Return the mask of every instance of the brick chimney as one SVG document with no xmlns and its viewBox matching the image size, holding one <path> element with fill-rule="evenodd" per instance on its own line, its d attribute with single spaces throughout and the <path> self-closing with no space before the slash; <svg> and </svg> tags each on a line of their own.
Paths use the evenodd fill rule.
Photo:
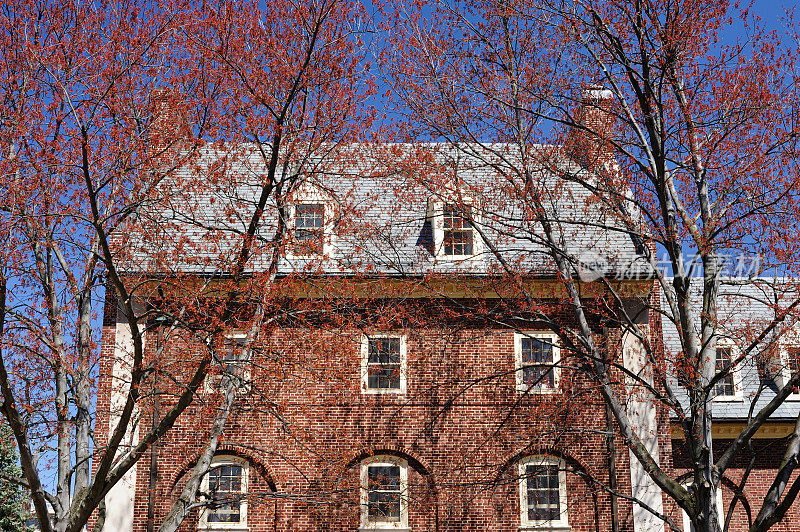
<svg viewBox="0 0 800 532">
<path fill-rule="evenodd" d="M 170 87 L 156 89 L 152 91 L 150 104 L 151 108 L 151 122 L 149 132 L 149 152 L 152 156 L 159 157 L 167 155 L 175 149 L 184 145 L 194 137 L 189 120 L 188 108 L 185 98 L 177 89 Z"/>
<path fill-rule="evenodd" d="M 575 121 L 577 125 L 571 129 L 567 135 L 565 146 L 569 155 L 576 161 L 587 168 L 595 168 L 614 159 L 614 148 L 610 141 L 613 137 L 615 118 L 611 108 L 614 103 L 614 96 L 612 92 L 599 85 L 589 85 L 581 91 L 581 101 L 575 113 Z"/>
</svg>

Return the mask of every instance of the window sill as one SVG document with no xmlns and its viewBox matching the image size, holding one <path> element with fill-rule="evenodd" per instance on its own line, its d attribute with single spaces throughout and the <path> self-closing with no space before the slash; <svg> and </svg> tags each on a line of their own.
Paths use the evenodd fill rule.
<svg viewBox="0 0 800 532">
<path fill-rule="evenodd" d="M 411 528 L 405 526 L 399 527 L 395 527 L 388 525 L 379 525 L 369 526 L 365 527 L 363 526 L 358 529 L 359 532 L 411 532 Z"/>
<path fill-rule="evenodd" d="M 547 524 L 543 524 L 539 525 L 522 525 L 517 528 L 521 532 L 569 532 L 571 531 L 571 525 Z"/>
<path fill-rule="evenodd" d="M 469 255 L 447 255 L 441 254 L 435 256 L 437 261 L 446 262 L 469 262 L 481 260 L 481 256 L 477 254 Z"/>
<path fill-rule="evenodd" d="M 202 525 L 198 525 L 197 530 L 203 532 L 249 532 L 250 528 L 246 525 L 242 524 L 223 525 L 217 524 L 212 525 L 206 524 L 205 525 L 201 524 Z"/>
<path fill-rule="evenodd" d="M 406 390 L 401 388 L 399 389 L 372 389 L 366 388 L 368 389 L 362 389 L 361 393 L 364 395 L 404 395 L 406 392 Z"/>
<path fill-rule="evenodd" d="M 712 398 L 712 402 L 728 403 L 737 402 L 743 402 L 743 396 L 719 396 Z"/>
<path fill-rule="evenodd" d="M 546 395 L 561 394 L 562 390 L 559 388 L 540 388 L 521 386 L 517 386 L 517 392 L 522 393 L 526 393 L 530 395 Z"/>
</svg>

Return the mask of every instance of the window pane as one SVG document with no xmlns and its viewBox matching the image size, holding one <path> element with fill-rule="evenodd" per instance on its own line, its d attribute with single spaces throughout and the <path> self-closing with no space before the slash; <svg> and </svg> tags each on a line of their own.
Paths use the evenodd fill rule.
<svg viewBox="0 0 800 532">
<path fill-rule="evenodd" d="M 400 466 L 369 466 L 368 471 L 368 480 L 370 489 L 395 489 L 399 490 L 400 482 Z"/>
<path fill-rule="evenodd" d="M 716 383 L 714 389 L 714 396 L 734 396 L 735 394 L 734 382 L 732 373 L 729 373 Z M 726 347 L 721 348 L 717 346 L 716 353 L 715 369 L 718 372 L 729 369 L 732 361 L 731 354 L 731 349 Z"/>
<path fill-rule="evenodd" d="M 443 228 L 446 230 L 455 230 L 469 227 L 469 223 L 465 220 L 465 216 L 469 217 L 471 213 L 471 209 L 468 205 L 459 210 L 455 205 L 445 205 L 443 208 Z"/>
<path fill-rule="evenodd" d="M 401 338 L 369 338 L 368 343 L 368 350 L 367 385 L 369 389 L 401 389 L 401 363 L 400 356 Z"/>
<path fill-rule="evenodd" d="M 553 362 L 552 343 L 546 339 L 532 338 L 521 338 L 522 359 L 523 363 L 541 363 L 550 364 Z"/>
<path fill-rule="evenodd" d="M 553 345 L 549 340 L 536 338 L 521 338 L 521 351 L 523 378 L 523 383 L 529 386 L 538 387 L 546 387 L 551 388 L 555 386 L 554 371 L 551 365 L 553 362 Z"/>
<path fill-rule="evenodd" d="M 324 230 L 324 205 L 320 204 L 303 204 L 295 206 L 295 238 L 300 245 L 302 253 L 315 254 L 322 253 L 323 248 Z"/>
<path fill-rule="evenodd" d="M 787 349 L 788 355 L 788 365 L 790 370 L 790 374 L 793 375 L 800 371 L 800 347 L 790 347 Z"/>
<path fill-rule="evenodd" d="M 221 352 L 223 366 L 225 370 L 232 372 L 237 364 L 244 360 L 244 346 L 246 342 L 246 338 L 242 337 L 236 337 L 234 338 L 226 338 L 222 354 Z"/>
<path fill-rule="evenodd" d="M 558 466 L 549 464 L 543 465 L 526 465 L 527 501 L 527 513 L 529 521 L 550 521 L 560 519 L 560 500 Z"/>
<path fill-rule="evenodd" d="M 443 209 L 443 228 L 444 232 L 443 239 L 444 255 L 473 255 L 473 232 L 469 223 L 465 217 L 471 216 L 471 207 L 465 206 L 460 209 L 451 205 L 445 205 Z"/>
<path fill-rule="evenodd" d="M 400 348 L 401 338 L 369 338 L 369 362 L 373 363 L 388 364 L 392 363 L 396 364 L 400 364 Z"/>
<path fill-rule="evenodd" d="M 396 364 L 390 365 L 382 365 L 370 364 L 368 367 L 368 387 L 371 389 L 400 389 L 400 366 Z"/>
<path fill-rule="evenodd" d="M 368 466 L 368 520 L 373 521 L 399 521 L 401 512 L 400 466 Z"/>
<path fill-rule="evenodd" d="M 206 521 L 216 523 L 240 523 L 240 507 L 242 499 L 242 479 L 243 467 L 238 465 L 222 465 L 211 470 L 208 474 L 208 485 L 210 500 Z"/>
</svg>

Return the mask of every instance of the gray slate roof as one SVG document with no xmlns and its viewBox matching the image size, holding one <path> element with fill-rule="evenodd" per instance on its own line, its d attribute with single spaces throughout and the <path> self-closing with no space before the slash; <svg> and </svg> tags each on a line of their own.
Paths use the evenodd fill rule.
<svg viewBox="0 0 800 532">
<path fill-rule="evenodd" d="M 313 154 L 300 163 L 285 164 L 281 176 L 299 172 L 336 207 L 332 253 L 325 259 L 279 258 L 280 274 L 307 271 L 330 275 L 370 274 L 401 275 L 448 274 L 485 275 L 500 265 L 487 249 L 474 258 L 464 261 L 443 260 L 433 253 L 430 213 L 431 201 L 451 199 L 459 193 L 471 198 L 481 214 L 481 229 L 516 270 L 531 275 L 553 275 L 553 267 L 538 224 L 527 221 L 519 191 L 524 183 L 517 170 L 524 165 L 512 147 L 503 144 L 475 145 L 414 144 L 410 145 L 349 145 L 332 154 Z M 115 237 L 117 248 L 124 252 L 123 269 L 128 272 L 193 272 L 201 274 L 223 274 L 229 270 L 256 206 L 266 173 L 265 157 L 253 145 L 202 148 L 196 160 L 179 168 L 142 209 L 124 234 Z M 614 214 L 583 185 L 560 176 L 575 175 L 591 180 L 591 175 L 563 156 L 544 156 L 555 151 L 551 147 L 541 146 L 531 149 L 548 162 L 528 164 L 550 216 L 557 227 L 571 256 L 587 260 L 608 274 L 645 275 L 649 272 L 634 243 Z M 278 212 L 273 196 L 268 200 L 258 234 L 259 242 L 247 267 L 251 272 L 264 271 L 272 257 L 270 242 L 276 232 Z M 421 163 L 429 154 L 431 162 Z"/>
<path fill-rule="evenodd" d="M 772 278 L 750 279 L 733 278 L 722 280 L 718 305 L 717 334 L 722 340 L 717 345 L 732 345 L 734 358 L 737 350 L 747 349 L 775 318 L 777 313 L 784 309 L 799 297 L 797 282 Z M 797 314 L 791 314 L 776 327 L 774 333 L 767 336 L 733 374 L 739 397 L 734 400 L 713 400 L 713 418 L 735 420 L 747 418 L 751 410 L 755 414 L 774 397 L 785 371 L 785 359 L 781 360 L 780 351 L 788 345 L 800 345 L 795 335 L 798 325 Z M 678 329 L 665 315 L 662 320 L 664 342 L 668 361 L 675 360 L 681 353 Z M 800 393 L 783 403 L 770 419 L 795 419 L 800 411 Z M 701 279 L 695 279 L 692 285 L 693 314 L 698 317 L 701 304 L 702 292 Z M 684 409 L 688 409 L 688 398 L 678 385 L 678 380 L 673 369 L 669 382 L 680 398 Z M 665 312 L 669 312 L 663 293 L 661 305 Z"/>
</svg>

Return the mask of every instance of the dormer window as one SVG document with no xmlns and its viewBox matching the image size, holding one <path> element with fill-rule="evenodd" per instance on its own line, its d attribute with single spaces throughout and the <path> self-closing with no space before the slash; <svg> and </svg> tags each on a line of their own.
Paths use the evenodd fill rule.
<svg viewBox="0 0 800 532">
<path fill-rule="evenodd" d="M 325 206 L 321 203 L 296 204 L 294 211 L 295 243 L 297 247 L 297 255 L 319 255 L 323 253 L 325 240 Z"/>
<path fill-rule="evenodd" d="M 788 339 L 782 339 L 780 347 L 780 359 L 776 361 L 776 366 L 774 370 L 774 374 L 778 385 L 782 387 L 786 385 L 792 377 L 800 371 L 800 339 L 793 331 Z M 793 393 L 789 395 L 788 399 L 795 401 L 800 399 L 800 387 L 793 387 Z"/>
<path fill-rule="evenodd" d="M 307 183 L 293 194 L 286 211 L 289 242 L 287 249 L 288 255 L 295 258 L 318 258 L 325 255 L 330 256 L 334 247 L 334 224 L 335 204 L 330 195 L 311 183 Z"/>
<path fill-rule="evenodd" d="M 715 372 L 724 374 L 715 384 L 711 394 L 714 401 L 740 401 L 742 397 L 740 366 L 734 365 L 735 360 L 738 356 L 735 345 L 729 338 L 718 338 L 715 353 Z"/>
<path fill-rule="evenodd" d="M 481 241 L 475 229 L 475 224 L 479 223 L 478 214 L 475 204 L 471 200 L 462 198 L 458 203 L 435 200 L 429 202 L 429 216 L 432 223 L 434 246 L 434 253 L 438 258 L 461 260 L 472 258 L 479 254 Z"/>
<path fill-rule="evenodd" d="M 471 206 L 467 205 L 459 209 L 455 205 L 446 204 L 443 208 L 442 218 L 443 238 L 443 254 L 447 256 L 469 256 L 473 255 L 473 230 L 468 221 L 472 210 Z"/>
<path fill-rule="evenodd" d="M 788 370 L 787 381 L 790 379 L 800 371 L 800 346 L 791 346 L 787 348 L 787 360 L 786 369 Z M 800 390 L 797 386 L 793 390 L 795 395 L 800 394 Z"/>
<path fill-rule="evenodd" d="M 715 397 L 727 397 L 736 396 L 733 375 L 731 371 L 715 383 L 714 393 Z M 717 347 L 716 352 L 715 371 L 720 372 L 728 370 L 731 365 L 731 347 Z"/>
</svg>

